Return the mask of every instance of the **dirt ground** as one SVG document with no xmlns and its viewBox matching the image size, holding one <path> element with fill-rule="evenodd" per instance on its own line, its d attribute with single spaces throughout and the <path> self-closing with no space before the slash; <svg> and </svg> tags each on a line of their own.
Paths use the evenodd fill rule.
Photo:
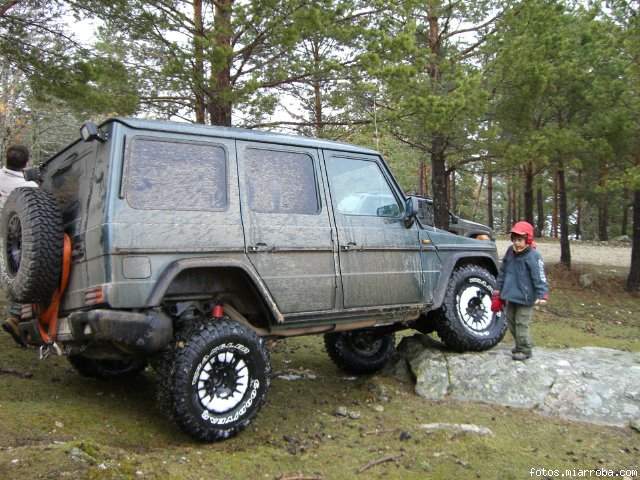
<svg viewBox="0 0 640 480">
<path fill-rule="evenodd" d="M 547 417 L 528 410 L 449 400 L 437 402 L 425 401 L 414 394 L 413 385 L 382 375 L 351 377 L 336 368 L 324 351 L 321 336 L 294 338 L 276 343 L 272 350 L 273 379 L 266 405 L 248 429 L 229 441 L 212 444 L 195 442 L 168 420 L 155 401 L 155 375 L 151 368 L 135 379 L 106 382 L 83 378 L 61 356 L 39 361 L 35 349 L 18 349 L 7 335 L 0 331 L 0 479 L 177 480 L 221 479 L 306 480 L 380 479 L 395 480 L 449 479 L 453 478 L 515 480 L 532 478 L 531 469 L 572 469 L 577 477 L 581 471 L 632 469 L 640 472 L 640 432 L 631 429 L 600 426 Z M 537 310 L 532 332 L 536 345 L 552 348 L 597 346 L 640 352 L 640 300 L 624 291 L 624 268 L 583 264 L 569 271 L 555 265 L 552 253 L 546 256 L 552 295 L 549 304 Z M 420 425 L 436 422 L 463 423 L 489 428 L 492 436 L 426 431 Z M 594 282 L 589 288 L 582 288 L 577 280 L 582 272 L 593 274 Z M 613 262 L 612 252 L 599 256 Z M 617 478 L 637 479 L 637 473 Z M 508 334 L 503 343 L 511 346 L 512 340 Z M 350 415 L 337 414 L 342 406 Z"/>
<path fill-rule="evenodd" d="M 598 244 L 573 241 L 570 246 L 572 263 L 629 268 L 631 260 L 631 245 Z M 547 264 L 559 263 L 560 259 L 560 245 L 558 241 L 550 240 L 537 241 L 539 251 Z M 501 258 L 511 242 L 507 240 L 501 239 L 496 241 L 498 252 Z"/>
</svg>

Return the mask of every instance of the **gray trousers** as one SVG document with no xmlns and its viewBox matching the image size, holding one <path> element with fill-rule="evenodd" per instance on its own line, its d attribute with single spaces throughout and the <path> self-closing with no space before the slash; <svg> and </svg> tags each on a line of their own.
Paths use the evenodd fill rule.
<svg viewBox="0 0 640 480">
<path fill-rule="evenodd" d="M 533 307 L 514 303 L 508 301 L 505 311 L 509 329 L 515 341 L 515 347 L 517 351 L 530 355 L 532 351 L 533 345 L 531 338 L 529 327 L 532 319 L 533 311 Z"/>
</svg>

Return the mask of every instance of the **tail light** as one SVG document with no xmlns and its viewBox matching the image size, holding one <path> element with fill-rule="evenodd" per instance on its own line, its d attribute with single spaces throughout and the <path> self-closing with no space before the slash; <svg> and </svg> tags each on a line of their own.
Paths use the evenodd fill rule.
<svg viewBox="0 0 640 480">
<path fill-rule="evenodd" d="M 98 287 L 93 287 L 85 291 L 85 305 L 90 306 L 98 305 L 105 303 L 105 297 L 104 293 L 103 286 L 96 286 Z"/>
</svg>

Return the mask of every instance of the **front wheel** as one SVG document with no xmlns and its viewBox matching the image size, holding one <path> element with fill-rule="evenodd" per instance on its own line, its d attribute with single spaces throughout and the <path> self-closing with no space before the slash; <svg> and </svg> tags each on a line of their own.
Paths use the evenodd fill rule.
<svg viewBox="0 0 640 480">
<path fill-rule="evenodd" d="M 490 349 L 502 340 L 506 331 L 506 322 L 502 313 L 493 314 L 491 310 L 491 296 L 496 286 L 495 277 L 486 269 L 476 265 L 468 265 L 455 270 L 451 276 L 448 284 L 437 327 L 437 332 L 439 336 L 448 347 L 458 351 L 481 351 Z"/>
<path fill-rule="evenodd" d="M 270 381 L 271 366 L 269 356 L 263 341 L 249 328 L 231 320 L 224 319 L 196 325 L 184 336 L 184 340 L 174 351 L 174 359 L 170 374 L 164 377 L 170 382 L 169 388 L 172 401 L 164 405 L 171 405 L 173 417 L 185 432 L 200 440 L 215 441 L 226 439 L 248 426 L 265 401 Z"/>
<path fill-rule="evenodd" d="M 326 349 L 330 357 L 337 366 L 349 373 L 360 374 L 373 373 L 383 368 L 395 351 L 395 334 L 378 334 L 374 329 L 363 329 L 350 331 L 325 334 L 324 339 Z"/>
</svg>

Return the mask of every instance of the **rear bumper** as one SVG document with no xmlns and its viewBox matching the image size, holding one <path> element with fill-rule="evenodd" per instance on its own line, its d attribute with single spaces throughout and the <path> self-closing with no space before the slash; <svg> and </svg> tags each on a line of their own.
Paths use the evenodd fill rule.
<svg viewBox="0 0 640 480">
<path fill-rule="evenodd" d="M 104 343 L 115 344 L 133 353 L 145 355 L 157 352 L 166 347 L 173 337 L 173 323 L 171 318 L 159 309 L 151 309 L 144 312 L 138 312 L 104 309 L 74 312 L 67 317 L 59 319 L 57 340 L 62 343 L 78 343 L 87 344 Z M 29 344 L 38 345 L 42 343 L 34 319 L 24 321 L 25 315 L 19 325 L 21 335 Z"/>
<path fill-rule="evenodd" d="M 160 351 L 170 342 L 173 336 L 173 323 L 170 317 L 157 308 L 142 313 L 104 309 L 97 309 L 84 312 L 75 312 L 68 316 L 68 322 L 73 341 L 86 342 L 111 342 L 128 347 L 138 352 L 148 354 Z"/>
</svg>

